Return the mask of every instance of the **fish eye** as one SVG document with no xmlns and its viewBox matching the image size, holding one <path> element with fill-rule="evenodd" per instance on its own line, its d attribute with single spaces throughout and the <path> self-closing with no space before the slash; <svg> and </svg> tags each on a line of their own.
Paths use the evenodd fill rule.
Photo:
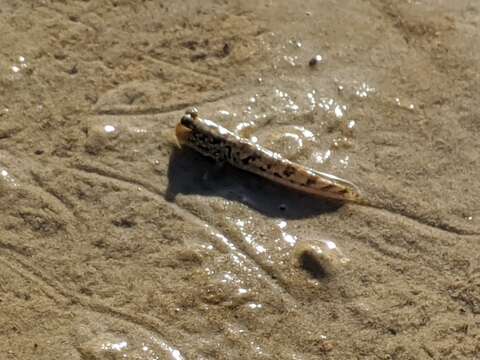
<svg viewBox="0 0 480 360">
<path fill-rule="evenodd" d="M 190 129 L 193 129 L 194 125 L 193 124 L 194 120 L 192 116 L 188 114 L 186 115 L 184 115 L 181 119 L 181 125 L 182 125 Z"/>
<path fill-rule="evenodd" d="M 186 111 L 186 115 L 189 115 L 194 119 L 198 117 L 198 109 L 195 107 L 192 108 Z"/>
</svg>

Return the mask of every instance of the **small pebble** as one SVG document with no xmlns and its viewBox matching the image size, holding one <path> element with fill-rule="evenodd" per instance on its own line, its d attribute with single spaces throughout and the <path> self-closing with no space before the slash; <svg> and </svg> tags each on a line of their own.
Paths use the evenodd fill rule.
<svg viewBox="0 0 480 360">
<path fill-rule="evenodd" d="M 222 50 L 224 55 L 225 56 L 229 55 L 231 51 L 231 48 L 229 44 L 227 43 L 225 43 Z"/>
<path fill-rule="evenodd" d="M 296 265 L 310 274 L 313 278 L 320 279 L 328 277 L 335 274 L 345 265 L 350 261 L 336 246 L 335 242 L 322 240 L 312 241 L 304 241 L 298 241 L 293 250 L 293 260 Z"/>
<path fill-rule="evenodd" d="M 320 55 L 315 55 L 315 56 L 311 58 L 309 62 L 309 66 L 313 67 L 314 66 L 315 66 L 322 61 L 322 56 Z"/>
<path fill-rule="evenodd" d="M 67 71 L 68 74 L 73 75 L 78 73 L 78 69 L 76 64 L 74 65 L 69 69 Z"/>
</svg>

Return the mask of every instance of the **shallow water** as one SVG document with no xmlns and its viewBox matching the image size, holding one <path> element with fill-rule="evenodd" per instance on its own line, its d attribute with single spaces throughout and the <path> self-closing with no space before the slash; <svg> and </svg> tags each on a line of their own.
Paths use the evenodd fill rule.
<svg viewBox="0 0 480 360">
<path fill-rule="evenodd" d="M 43 2 L 33 6 L 6 1 L 0 17 L 0 153 L 0 353 L 12 359 L 190 359 L 261 359 L 438 358 L 469 359 L 478 354 L 479 288 L 478 265 L 480 213 L 476 196 L 480 191 L 478 119 L 480 54 L 479 7 L 472 1 L 393 2 L 320 1 L 226 3 L 168 2 Z M 232 167 L 221 168 L 201 155 L 175 146 L 174 128 L 184 111 L 195 105 L 203 116 L 298 163 L 351 180 L 376 207 L 330 204 L 320 199 L 297 193 Z"/>
</svg>

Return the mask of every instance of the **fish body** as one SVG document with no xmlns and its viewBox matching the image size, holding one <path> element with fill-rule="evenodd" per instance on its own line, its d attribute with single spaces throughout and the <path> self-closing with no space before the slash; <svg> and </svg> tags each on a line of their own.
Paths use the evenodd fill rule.
<svg viewBox="0 0 480 360">
<path fill-rule="evenodd" d="M 176 128 L 176 136 L 179 144 L 190 147 L 204 155 L 220 162 L 227 162 L 238 168 L 258 175 L 285 186 L 306 193 L 337 200 L 346 201 L 361 202 L 360 192 L 354 184 L 348 181 L 327 173 L 320 172 L 289 160 L 277 153 L 239 136 L 210 120 L 199 118 L 195 112 L 191 112 L 184 115 Z"/>
</svg>

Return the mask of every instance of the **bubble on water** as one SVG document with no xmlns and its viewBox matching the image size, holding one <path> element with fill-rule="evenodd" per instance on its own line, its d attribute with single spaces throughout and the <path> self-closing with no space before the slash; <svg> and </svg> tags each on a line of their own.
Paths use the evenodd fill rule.
<svg viewBox="0 0 480 360">
<path fill-rule="evenodd" d="M 147 359 L 156 360 L 164 359 L 179 360 L 184 359 L 179 350 L 163 341 L 152 335 L 148 336 L 139 336 L 139 334 L 133 334 L 129 336 L 129 340 L 122 339 L 111 333 L 101 333 L 90 337 L 87 341 L 80 342 L 79 347 L 84 355 L 90 359 L 94 360 L 113 359 L 143 359 L 147 355 Z"/>
<path fill-rule="evenodd" d="M 339 160 L 339 161 L 345 168 L 348 167 L 350 158 L 347 154 L 345 157 Z"/>
<path fill-rule="evenodd" d="M 243 111 L 243 114 L 248 115 L 246 114 L 251 114 L 252 110 L 252 108 L 249 104 Z"/>
<path fill-rule="evenodd" d="M 251 300 L 252 292 L 243 279 L 239 277 L 236 272 L 226 271 L 219 271 L 221 270 L 214 271 L 209 268 L 204 269 L 211 278 L 210 282 L 212 286 L 210 290 L 205 294 L 207 302 L 214 303 L 221 303 L 239 304 L 244 303 L 249 300 Z"/>
<path fill-rule="evenodd" d="M 370 93 L 375 92 L 375 88 L 369 86 L 366 82 L 362 82 L 360 86 L 355 90 L 355 95 L 361 98 L 363 98 L 367 97 Z"/>
<path fill-rule="evenodd" d="M 283 58 L 286 62 L 292 66 L 296 66 L 297 64 L 298 56 L 290 56 L 284 55 Z"/>
<path fill-rule="evenodd" d="M 287 113 L 296 113 L 300 111 L 300 107 L 292 97 L 287 92 L 277 88 L 274 88 L 274 102 L 271 106 L 271 108 L 274 112 Z"/>
<path fill-rule="evenodd" d="M 274 132 L 266 127 L 255 133 L 261 144 L 270 149 L 281 154 L 282 156 L 292 160 L 302 155 L 307 143 L 314 144 L 315 142 L 315 136 L 312 131 L 302 126 L 282 126 L 274 128 Z"/>
<path fill-rule="evenodd" d="M 107 124 L 103 125 L 95 125 L 91 126 L 88 130 L 88 136 L 85 145 L 85 149 L 88 153 L 93 154 L 97 154 L 102 151 L 107 147 L 112 146 L 112 141 L 118 137 L 119 133 L 118 127 L 111 124 Z"/>
<path fill-rule="evenodd" d="M 338 103 L 335 99 L 331 98 L 322 98 L 318 103 L 318 107 L 328 112 L 330 112 L 334 113 L 337 118 L 342 118 L 347 110 L 347 106 L 343 104 Z"/>
<path fill-rule="evenodd" d="M 126 341 L 119 341 L 121 342 L 113 343 L 109 342 L 101 344 L 101 349 L 109 351 L 109 350 L 116 351 L 120 352 L 128 347 L 128 345 Z"/>
<path fill-rule="evenodd" d="M 293 127 L 296 131 L 297 130 L 302 134 L 304 138 L 314 140 L 314 136 L 313 132 L 309 130 L 304 127 L 300 126 L 295 126 Z"/>
<path fill-rule="evenodd" d="M 293 246 L 296 244 L 297 240 L 297 238 L 287 232 L 286 233 L 287 223 L 285 220 L 282 220 L 278 222 L 277 225 L 281 232 L 282 238 L 289 246 Z"/>
<path fill-rule="evenodd" d="M 6 185 L 7 186 L 16 187 L 17 185 L 16 179 L 11 175 L 9 171 L 5 168 L 0 167 L 0 185 L 1 187 L 2 183 Z"/>
<path fill-rule="evenodd" d="M 152 336 L 151 339 L 155 341 L 161 348 L 163 350 L 168 353 L 172 360 L 183 360 L 184 358 L 178 349 L 177 349 L 163 341 L 160 340 L 155 337 Z M 159 360 L 162 358 L 157 356 L 155 360 Z"/>
<path fill-rule="evenodd" d="M 134 133 L 137 134 L 146 134 L 148 132 L 147 129 L 138 127 L 130 127 L 129 130 Z"/>
<path fill-rule="evenodd" d="M 353 144 L 352 140 L 347 137 L 343 136 L 344 137 L 340 137 L 333 139 L 332 146 L 333 149 L 347 149 L 352 147 L 354 145 Z"/>
<path fill-rule="evenodd" d="M 236 219 L 235 222 L 245 242 L 249 245 L 254 248 L 257 254 L 261 254 L 266 252 L 267 250 L 264 246 L 258 243 L 256 238 L 253 232 L 248 229 L 247 225 L 251 223 L 250 219 L 246 221 L 240 219 Z"/>
<path fill-rule="evenodd" d="M 310 107 L 311 111 L 312 110 L 317 106 L 315 95 L 315 90 L 310 91 L 312 92 L 307 92 L 307 97 Z"/>
<path fill-rule="evenodd" d="M 301 41 L 297 40 L 289 40 L 289 42 L 288 43 L 295 48 L 298 49 L 302 48 L 303 45 Z"/>
<path fill-rule="evenodd" d="M 297 134 L 291 133 L 286 133 L 282 135 L 284 136 L 283 137 L 288 139 L 292 139 L 295 144 L 295 146 L 299 148 L 303 147 L 303 141 L 301 137 Z"/>
<path fill-rule="evenodd" d="M 18 58 L 19 64 L 13 64 L 11 67 L 12 72 L 17 73 L 21 71 L 21 69 L 27 68 L 28 64 L 27 66 L 26 60 L 24 56 L 19 56 Z"/>
<path fill-rule="evenodd" d="M 105 125 L 104 127 L 104 131 L 107 133 L 111 133 L 116 131 L 116 128 L 112 125 Z"/>
<path fill-rule="evenodd" d="M 248 293 L 248 290 L 244 288 L 239 288 L 238 291 L 239 294 L 242 295 Z"/>
<path fill-rule="evenodd" d="M 117 359 L 124 358 L 128 357 L 128 354 L 131 354 L 133 350 L 129 345 L 127 341 L 116 336 L 110 333 L 103 333 L 93 337 L 87 341 L 80 344 L 80 348 L 82 349 L 82 352 L 86 354 L 89 359 L 95 360 L 99 360 L 107 358 Z"/>
<path fill-rule="evenodd" d="M 406 109 L 412 111 L 415 109 L 415 105 L 409 101 L 407 100 L 402 100 L 398 97 L 397 96 L 394 100 L 397 106 L 402 107 L 400 108 Z"/>
<path fill-rule="evenodd" d="M 312 155 L 314 159 L 317 163 L 322 164 L 331 159 L 333 152 L 329 149 L 324 152 L 316 152 Z"/>
<path fill-rule="evenodd" d="M 217 122 L 222 123 L 230 121 L 236 117 L 236 113 L 234 113 L 230 111 L 225 109 L 222 109 L 217 111 L 217 115 L 215 117 Z"/>
<path fill-rule="evenodd" d="M 214 249 L 213 245 L 209 244 L 209 245 L 202 244 L 201 247 L 202 248 L 206 250 L 211 251 Z"/>
</svg>

